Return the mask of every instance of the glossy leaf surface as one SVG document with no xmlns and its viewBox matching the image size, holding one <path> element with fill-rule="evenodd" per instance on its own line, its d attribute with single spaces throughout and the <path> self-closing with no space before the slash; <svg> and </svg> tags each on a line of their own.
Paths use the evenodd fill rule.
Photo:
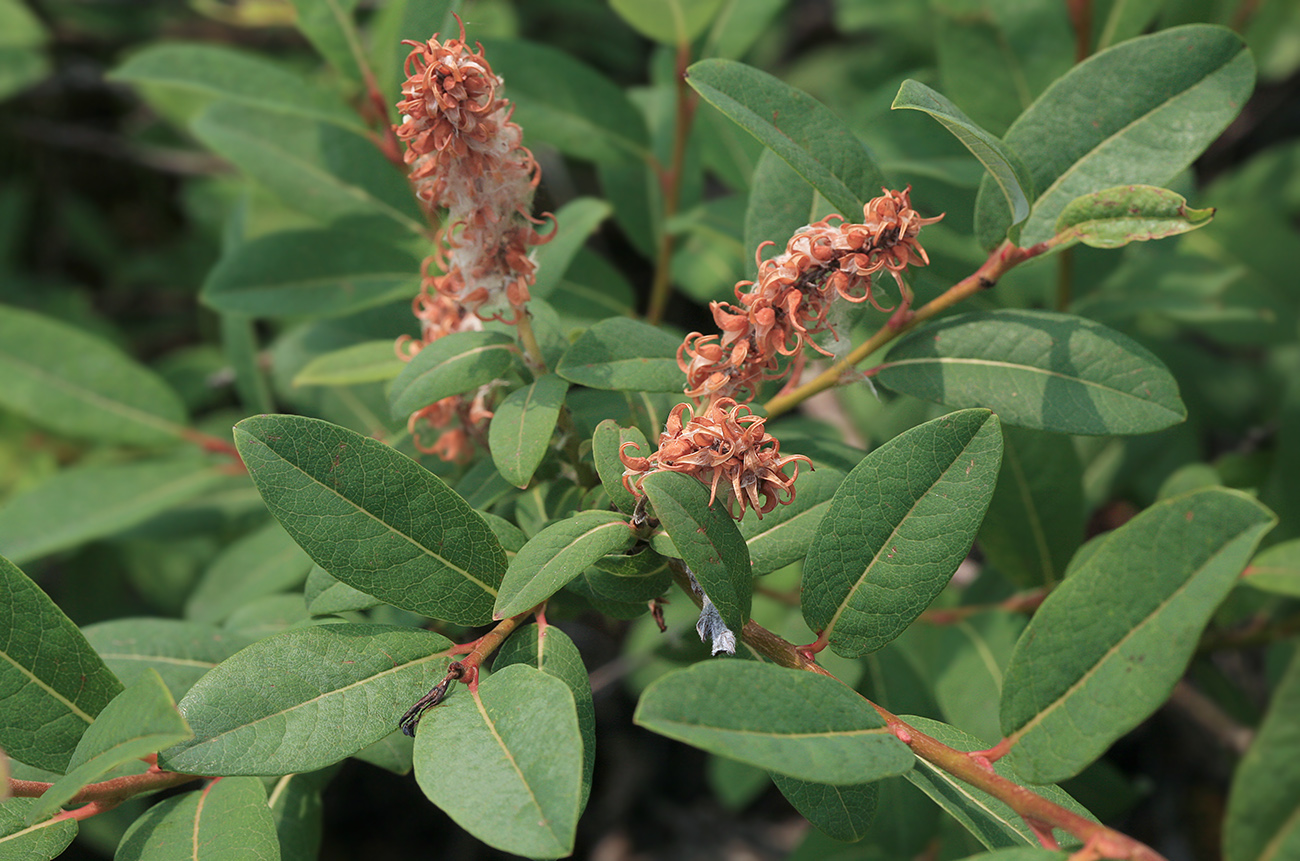
<svg viewBox="0 0 1300 861">
<path fill-rule="evenodd" d="M 1002 455 L 999 421 L 986 410 L 966 410 L 934 420 L 899 435 L 864 458 L 837 489 L 815 535 L 805 563 L 803 587 L 803 617 L 812 630 L 821 632 L 836 653 L 852 658 L 880 648 L 899 635 L 943 589 L 968 552 L 993 492 Z"/>
<path fill-rule="evenodd" d="M 855 692 L 830 677 L 767 664 L 744 661 L 721 660 L 701 663 L 669 673 L 654 682 L 642 693 L 633 721 L 661 734 L 714 753 L 804 780 L 841 784 L 856 784 L 904 772 L 912 767 L 913 753 L 884 727 L 883 719 Z"/>
<path fill-rule="evenodd" d="M 489 619 L 506 562 L 501 546 L 483 519 L 437 477 L 383 443 L 320 420 L 289 416 L 258 416 L 236 425 L 236 445 L 269 509 L 314 561 L 339 580 L 395 606 L 461 624 L 485 624 Z"/>
<path fill-rule="evenodd" d="M 162 767 L 187 773 L 273 775 L 316 770 L 339 760 L 392 732 L 403 712 L 443 677 L 450 659 L 444 652 L 452 644 L 442 636 L 415 629 L 380 625 L 343 623 L 299 628 L 264 639 L 235 654 L 195 684 L 178 707 L 194 732 L 194 739 L 164 751 L 159 757 Z"/>
<path fill-rule="evenodd" d="M 1276 523 L 1273 514 L 1244 493 L 1217 488 L 1191 492 L 1156 504 L 1103 538 L 1101 545 L 1043 602 L 1020 641 L 1005 674 L 1001 711 L 1003 731 L 1012 744 L 1008 764 L 1033 782 L 1050 782 L 1072 776 L 1158 707 L 1182 674 L 1208 618 L 1234 584 L 1263 534 Z M 1094 611 L 1099 605 L 1110 608 L 1103 616 Z"/>
<path fill-rule="evenodd" d="M 982 406 L 993 410 L 1004 423 L 1019 427 L 1075 434 L 1110 435 L 1149 433 L 1183 421 L 1186 415 L 1176 381 L 1158 358 L 1125 335 L 1080 317 L 1044 311 L 1006 310 L 961 315 L 919 328 L 894 344 L 875 380 L 892 390 L 956 408 Z"/>
<path fill-rule="evenodd" d="M 572 691 L 563 680 L 523 664 L 515 664 L 493 674 L 479 685 L 476 693 L 460 687 L 441 705 L 424 716 L 417 731 L 415 747 L 415 778 L 428 798 L 466 830 L 490 845 L 507 852 L 537 858 L 559 858 L 572 852 L 583 782 L 583 741 Z M 468 787 L 490 787 L 491 793 L 469 792 Z"/>
</svg>

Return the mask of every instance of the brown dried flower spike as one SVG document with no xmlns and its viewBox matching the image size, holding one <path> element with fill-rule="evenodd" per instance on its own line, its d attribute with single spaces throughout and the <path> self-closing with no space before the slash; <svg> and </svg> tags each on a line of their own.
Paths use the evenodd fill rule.
<svg viewBox="0 0 1300 861">
<path fill-rule="evenodd" d="M 674 408 L 659 439 L 658 450 L 648 457 L 629 456 L 626 449 L 634 443 L 622 445 L 619 454 L 625 468 L 622 484 L 634 495 L 642 495 L 641 482 L 647 474 L 661 469 L 690 474 L 711 486 L 710 505 L 715 500 L 721 487 L 727 495 L 728 512 L 736 519 L 742 518 L 748 506 L 760 516 L 792 500 L 800 460 L 811 465 L 810 459 L 802 455 L 779 456 L 779 441 L 765 431 L 763 418 L 750 413 L 748 405 L 737 405 L 733 399 L 722 398 L 709 405 L 698 417 L 687 403 Z M 784 475 L 784 467 L 795 464 L 793 475 Z"/>
</svg>

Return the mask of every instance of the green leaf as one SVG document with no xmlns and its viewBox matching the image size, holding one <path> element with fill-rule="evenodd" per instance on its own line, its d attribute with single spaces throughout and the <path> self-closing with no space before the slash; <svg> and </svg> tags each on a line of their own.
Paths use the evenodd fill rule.
<svg viewBox="0 0 1300 861">
<path fill-rule="evenodd" d="M 772 780 L 791 805 L 816 828 L 837 840 L 854 843 L 866 836 L 876 812 L 877 789 L 874 783 L 851 784 L 839 786 L 800 780 L 773 772 Z"/>
<path fill-rule="evenodd" d="M 312 773 L 284 775 L 268 788 L 267 803 L 274 819 L 282 861 L 316 861 L 320 854 L 324 807 L 321 793 L 336 771 L 332 768 Z"/>
<path fill-rule="evenodd" d="M 613 211 L 608 202 L 593 197 L 580 197 L 566 203 L 555 215 L 556 224 L 554 238 L 537 248 L 534 253 L 536 265 L 536 280 L 529 290 L 533 297 L 548 298 L 560 284 L 572 261 L 587 240 Z"/>
<path fill-rule="evenodd" d="M 386 382 L 397 377 L 408 363 L 398 356 L 392 338 L 365 342 L 323 354 L 311 360 L 294 377 L 293 386 L 314 386 L 319 385 L 346 386 L 372 382 Z"/>
<path fill-rule="evenodd" d="M 1292 597 L 1300 597 L 1300 539 L 1293 539 L 1270 547 L 1256 556 L 1243 574 L 1243 582 L 1258 589 Z"/>
<path fill-rule="evenodd" d="M 352 230 L 299 230 L 276 232 L 228 247 L 206 278 L 201 295 L 205 304 L 220 311 L 267 317 L 307 315 L 314 316 L 341 315 L 411 296 L 418 290 L 420 263 L 415 255 Z"/>
<path fill-rule="evenodd" d="M 1038 839 L 1019 814 L 1006 804 L 983 791 L 958 779 L 918 757 L 916 767 L 904 776 L 961 824 L 986 847 L 993 849 L 1007 847 L 1040 846 Z M 945 724 L 925 717 L 905 716 L 903 722 L 960 751 L 982 750 L 987 746 L 977 738 Z M 1033 786 L 1035 793 L 1089 820 L 1096 821 L 1092 815 L 1057 786 Z M 1024 781 L 1003 759 L 993 763 L 994 773 L 1019 784 Z M 1067 845 L 1078 843 L 1070 835 L 1059 831 L 1054 835 Z"/>
<path fill-rule="evenodd" d="M 309 573 L 304 590 L 304 596 L 308 611 L 312 616 L 330 615 L 345 612 L 372 608 L 383 603 L 378 599 L 368 595 L 336 579 L 317 564 Z"/>
<path fill-rule="evenodd" d="M 1025 625 L 1025 617 L 1007 612 L 994 611 L 975 614 L 930 631 L 931 652 L 930 673 L 932 693 L 945 720 L 985 742 L 985 748 L 994 745 L 1001 737 L 998 705 L 1003 690 L 1003 674 Z"/>
<path fill-rule="evenodd" d="M 497 406 L 489 430 L 489 447 L 498 471 L 508 482 L 522 489 L 528 485 L 547 451 L 569 386 L 568 382 L 555 374 L 546 374 L 539 377 L 531 384 L 513 392 Z"/>
<path fill-rule="evenodd" d="M 624 318 L 608 318 L 597 323 L 582 334 L 557 365 L 555 372 L 571 382 L 593 388 L 631 391 L 680 393 L 685 385 L 685 376 L 677 364 L 676 355 L 682 339 L 665 330 L 640 321 Z"/>
<path fill-rule="evenodd" d="M 141 523 L 221 483 L 224 476 L 208 459 L 187 452 L 174 457 L 129 463 L 72 467 L 60 472 L 30 490 L 11 498 L 0 510 L 0 552 L 17 562 L 23 562 L 117 533 Z"/>
<path fill-rule="evenodd" d="M 314 122 L 231 102 L 216 102 L 191 123 L 191 130 L 202 142 L 282 200 L 286 205 L 327 223 L 344 218 L 382 217 L 414 233 L 422 233 L 426 224 L 404 173 L 396 169 L 366 137 L 327 123 Z"/>
<path fill-rule="evenodd" d="M 418 727 L 415 745 L 415 773 L 418 784 L 428 798 L 468 832 L 496 849 L 532 858 L 556 858 L 571 854 L 583 785 L 583 742 L 572 690 L 563 680 L 517 663 L 495 673 L 473 689 L 457 690 L 441 705 L 426 714 Z M 491 787 L 489 792 L 474 791 L 474 787 Z"/>
<path fill-rule="evenodd" d="M 66 776 L 54 783 L 40 798 L 40 802 L 27 813 L 28 824 L 51 817 L 85 786 L 101 780 L 114 769 L 192 737 L 190 729 L 176 710 L 175 701 L 157 672 L 147 669 L 135 682 L 116 697 L 103 709 L 83 735 L 69 763 Z"/>
<path fill-rule="evenodd" d="M 914 754 L 886 728 L 883 720 L 863 697 L 831 677 L 756 662 L 723 660 L 704 662 L 662 676 L 643 691 L 633 721 L 653 731 L 714 753 L 799 779 L 848 786 L 905 772 L 913 766 Z"/>
<path fill-rule="evenodd" d="M 635 509 L 637 497 L 628 491 L 621 481 L 625 467 L 619 456 L 620 448 L 627 443 L 635 443 L 634 447 L 628 448 L 632 456 L 647 456 L 651 450 L 644 434 L 637 427 L 623 428 L 613 419 L 605 419 L 597 425 L 592 438 L 592 454 L 602 485 L 613 503 L 624 513 L 631 514 Z"/>
<path fill-rule="evenodd" d="M 1003 139 L 1022 158 L 1039 192 L 1018 241 L 1025 246 L 1049 239 L 1063 210 L 1079 196 L 1125 184 L 1164 185 L 1188 166 L 1240 111 L 1254 86 L 1254 63 L 1241 38 L 1227 28 L 1190 24 L 1134 39 L 1089 57 L 1058 80 L 1015 121 Z M 1005 237 L 1012 218 L 990 177 L 984 178 L 977 203 L 976 226 L 980 241 L 989 248 Z"/>
<path fill-rule="evenodd" d="M 506 82 L 502 94 L 516 104 L 512 119 L 524 129 L 526 146 L 539 141 L 550 144 L 566 155 L 603 164 L 625 164 L 645 160 L 649 154 L 649 137 L 644 119 L 619 86 L 601 73 L 557 49 L 531 41 L 495 39 L 484 39 L 484 50 L 494 70 Z"/>
<path fill-rule="evenodd" d="M 857 219 L 883 182 L 883 176 L 866 147 L 836 115 L 811 96 L 762 71 L 734 61 L 711 59 L 695 63 L 687 69 L 687 82 L 708 101 L 787 162 L 847 218 Z"/>
<path fill-rule="evenodd" d="M 78 831 L 77 821 L 72 819 L 48 820 L 28 826 L 27 815 L 31 808 L 40 803 L 40 798 L 20 798 L 7 799 L 0 807 L 0 857 L 24 861 L 48 861 L 57 857 L 71 844 Z"/>
<path fill-rule="evenodd" d="M 272 391 L 263 366 L 258 334 L 253 320 L 249 316 L 232 312 L 218 311 L 221 344 L 222 350 L 233 371 L 235 391 L 246 414 L 270 412 L 274 411 Z"/>
<path fill-rule="evenodd" d="M 395 774 L 404 775 L 411 773 L 413 766 L 414 739 L 398 729 L 354 754 L 353 758 L 366 762 L 389 771 Z"/>
<path fill-rule="evenodd" d="M 1134 241 L 1147 241 L 1185 233 L 1208 224 L 1216 211 L 1212 208 L 1198 210 L 1187 207 L 1186 198 L 1169 190 L 1146 185 L 1128 185 L 1103 190 L 1077 198 L 1062 210 L 1054 228 L 1059 250 L 1077 242 L 1099 248 L 1117 248 Z"/>
<path fill-rule="evenodd" d="M 417 629 L 382 625 L 341 623 L 297 628 L 259 641 L 235 654 L 199 680 L 178 706 L 194 732 L 194 738 L 160 753 L 160 765 L 170 770 L 196 774 L 276 775 L 315 770 L 340 760 L 390 733 L 405 709 L 445 676 L 451 643 L 444 637 Z"/>
<path fill-rule="evenodd" d="M 970 549 L 994 489 L 1001 458 L 1002 441 L 998 419 L 985 410 L 967 410 L 936 419 L 901 434 L 866 456 L 837 489 L 815 535 L 804 566 L 803 613 L 805 621 L 840 655 L 853 658 L 877 650 L 902 633 L 943 589 Z"/>
<path fill-rule="evenodd" d="M 321 55 L 345 78 L 358 82 L 362 81 L 363 74 L 358 64 L 361 53 L 360 39 L 353 16 L 359 0 L 290 0 L 296 11 L 295 23 L 298 29 Z"/>
<path fill-rule="evenodd" d="M 5 382 L 0 388 L 0 407 L 13 410 L 58 433 L 78 438 L 135 445 L 160 445 L 175 442 L 184 432 L 188 418 L 180 398 L 162 379 L 104 341 L 81 330 L 28 311 L 0 305 L 0 376 Z"/>
<path fill-rule="evenodd" d="M 567 685 L 573 694 L 583 746 L 582 789 L 578 812 L 585 808 L 589 796 L 595 760 L 596 737 L 595 724 L 596 717 L 589 676 L 577 647 L 563 631 L 553 625 L 540 626 L 531 624 L 513 633 L 501 647 L 494 660 L 494 672 L 498 672 L 513 664 L 523 664 L 559 679 Z"/>
<path fill-rule="evenodd" d="M 621 18 L 644 36 L 668 46 L 688 45 L 704 32 L 726 0 L 610 0 L 610 5 Z"/>
<path fill-rule="evenodd" d="M 338 96 L 308 83 L 302 75 L 290 72 L 261 56 L 230 48 L 208 44 L 173 42 L 151 45 L 136 53 L 106 76 L 110 80 L 121 81 L 174 91 L 193 101 L 222 99 L 280 113 L 328 122 L 361 131 L 365 128 L 357 113 L 349 109 Z"/>
<path fill-rule="evenodd" d="M 649 601 L 662 595 L 672 583 L 672 572 L 668 560 L 651 549 L 643 548 L 634 554 L 614 553 L 597 560 L 584 574 L 584 579 L 593 592 L 606 600 L 630 604 Z"/>
<path fill-rule="evenodd" d="M 241 606 L 258 598 L 291 590 L 302 584 L 312 566 L 312 561 L 278 523 L 272 522 L 237 541 L 218 554 L 204 573 L 186 603 L 185 617 L 198 622 L 220 623 Z"/>
<path fill-rule="evenodd" d="M 80 631 L 40 588 L 8 560 L 0 558 L 0 746 L 13 759 L 45 770 L 64 773 L 80 738 L 104 707 L 122 690 L 122 685 L 86 641 Z"/>
<path fill-rule="evenodd" d="M 157 671 L 175 699 L 180 699 L 204 674 L 252 641 L 207 624 L 160 618 L 123 618 L 84 627 L 82 633 L 110 670 L 126 685 L 132 685 L 149 670 Z"/>
<path fill-rule="evenodd" d="M 1236 770 L 1229 795 L 1223 835 L 1223 856 L 1226 861 L 1283 861 L 1300 853 L 1300 742 L 1300 731 L 1295 717 L 1300 713 L 1300 658 L 1294 658 L 1273 693 L 1268 712 L 1253 741 Z"/>
<path fill-rule="evenodd" d="M 734 632 L 739 632 L 749 618 L 752 599 L 752 580 L 751 565 L 745 541 L 726 509 L 725 500 L 716 500 L 711 506 L 709 488 L 689 475 L 668 471 L 658 471 L 645 476 L 642 487 L 663 527 L 698 583 L 716 607 L 724 623 Z"/>
<path fill-rule="evenodd" d="M 997 486 L 977 539 L 988 561 L 1022 588 L 1050 585 L 1061 579 L 1069 560 L 1082 541 L 1085 522 L 1082 463 L 1069 437 L 1003 426 L 1003 458 Z"/>
<path fill-rule="evenodd" d="M 424 346 L 399 374 L 391 386 L 389 397 L 393 418 L 401 419 L 445 397 L 468 392 L 488 383 L 507 372 L 516 361 L 519 351 L 512 338 L 500 332 L 480 331 L 452 333 Z"/>
<path fill-rule="evenodd" d="M 498 586 L 506 568 L 505 554 L 490 528 L 468 503 L 430 472 L 379 441 L 320 420 L 290 416 L 258 416 L 240 422 L 235 429 L 236 446 L 268 508 L 313 560 L 337 579 L 397 607 L 459 624 L 476 625 L 489 621 Z"/>
<path fill-rule="evenodd" d="M 845 477 L 845 473 L 829 468 L 823 468 L 814 472 L 802 473 L 796 484 L 794 499 L 790 504 L 779 506 L 761 518 L 746 518 L 739 523 L 740 531 L 746 542 L 752 565 L 752 574 L 756 576 L 771 573 L 806 556 L 817 528 L 829 507 L 834 493 Z"/>
<path fill-rule="evenodd" d="M 1080 317 L 1044 311 L 1005 310 L 958 315 L 917 329 L 895 344 L 875 378 L 885 388 L 955 408 L 980 406 L 992 409 L 1004 423 L 1025 428 L 1086 435 L 1123 435 L 1155 432 L 1185 420 L 1186 414 L 1175 380 L 1158 358 L 1125 335 Z"/>
<path fill-rule="evenodd" d="M 149 809 L 126 830 L 114 857 L 115 861 L 168 861 L 184 858 L 188 861 L 279 861 L 280 854 L 274 819 L 261 781 L 251 777 L 225 777 L 207 784 L 203 789 L 168 798 Z"/>
<path fill-rule="evenodd" d="M 1274 515 L 1245 493 L 1218 488 L 1197 491 L 1157 503 L 1118 529 L 1044 601 L 1021 638 L 1005 674 L 1001 710 L 1003 731 L 1010 743 L 1009 765 L 1033 782 L 1050 782 L 1074 775 L 1162 704 L 1184 671 L 1207 620 L 1234 584 L 1260 539 L 1276 522 Z"/>
<path fill-rule="evenodd" d="M 613 512 L 585 511 L 547 526 L 527 543 L 512 559 L 500 587 L 493 618 L 500 619 L 524 612 L 548 598 L 606 554 L 631 546 L 635 536 L 624 516 Z"/>
<path fill-rule="evenodd" d="M 956 137 L 984 166 L 1006 200 L 1011 214 L 1012 227 L 1021 223 L 1029 216 L 1029 201 L 1034 195 L 1032 178 L 1018 155 L 997 137 L 976 124 L 946 97 L 915 80 L 907 79 L 901 86 L 891 108 L 920 110 L 930 115 Z"/>
</svg>

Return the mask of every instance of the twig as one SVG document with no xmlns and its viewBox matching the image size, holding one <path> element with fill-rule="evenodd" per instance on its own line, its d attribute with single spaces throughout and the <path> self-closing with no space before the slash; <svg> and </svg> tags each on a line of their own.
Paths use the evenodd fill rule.
<svg viewBox="0 0 1300 861">
<path fill-rule="evenodd" d="M 647 323 L 658 324 L 662 318 L 671 294 L 671 265 L 676 236 L 665 226 L 679 208 L 687 145 L 697 103 L 697 99 L 686 83 L 686 71 L 690 58 L 690 44 L 680 44 L 677 51 L 676 78 L 676 119 L 671 163 L 667 169 L 660 171 L 659 177 L 664 199 L 663 225 L 646 316 Z"/>
</svg>

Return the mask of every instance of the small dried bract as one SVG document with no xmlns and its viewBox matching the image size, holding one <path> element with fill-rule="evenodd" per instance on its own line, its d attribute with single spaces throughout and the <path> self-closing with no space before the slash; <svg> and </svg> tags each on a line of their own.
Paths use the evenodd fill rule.
<svg viewBox="0 0 1300 861">
<path fill-rule="evenodd" d="M 802 348 L 807 343 L 823 355 L 831 355 L 811 339 L 827 330 L 837 337 L 828 320 L 828 312 L 836 297 L 855 303 L 868 301 L 879 310 L 885 310 L 873 296 L 873 275 L 887 270 L 895 279 L 904 297 L 909 293 L 902 276 L 909 266 L 929 264 L 928 255 L 916 239 L 921 228 L 944 217 L 923 218 L 910 206 L 910 186 L 901 192 L 884 189 L 885 194 L 866 203 L 862 223 L 832 223 L 831 217 L 799 229 L 788 242 L 785 251 L 768 260 L 759 260 L 757 282 L 740 281 L 735 289 L 738 304 L 713 302 L 710 307 L 721 335 L 689 334 L 678 352 L 678 363 L 687 377 L 686 395 L 705 402 L 722 397 L 753 398 L 763 380 L 777 379 L 802 368 Z M 793 358 L 783 371 L 781 357 Z"/>
<path fill-rule="evenodd" d="M 693 475 L 710 486 L 710 504 L 717 498 L 720 489 L 726 494 L 728 511 L 736 519 L 742 518 L 747 508 L 752 508 L 760 518 L 779 504 L 788 504 L 792 499 L 800 461 L 811 465 L 811 461 L 803 455 L 780 456 L 780 442 L 765 431 L 763 418 L 752 414 L 747 405 L 739 405 L 731 398 L 722 398 L 710 404 L 700 415 L 695 415 L 689 404 L 680 404 L 673 409 L 658 442 L 658 450 L 647 457 L 631 455 L 626 451 L 636 443 L 625 443 L 618 452 L 624 465 L 623 484 L 633 495 L 643 495 L 641 485 L 646 475 L 661 469 Z M 792 463 L 795 469 L 788 477 L 783 470 Z"/>
</svg>

